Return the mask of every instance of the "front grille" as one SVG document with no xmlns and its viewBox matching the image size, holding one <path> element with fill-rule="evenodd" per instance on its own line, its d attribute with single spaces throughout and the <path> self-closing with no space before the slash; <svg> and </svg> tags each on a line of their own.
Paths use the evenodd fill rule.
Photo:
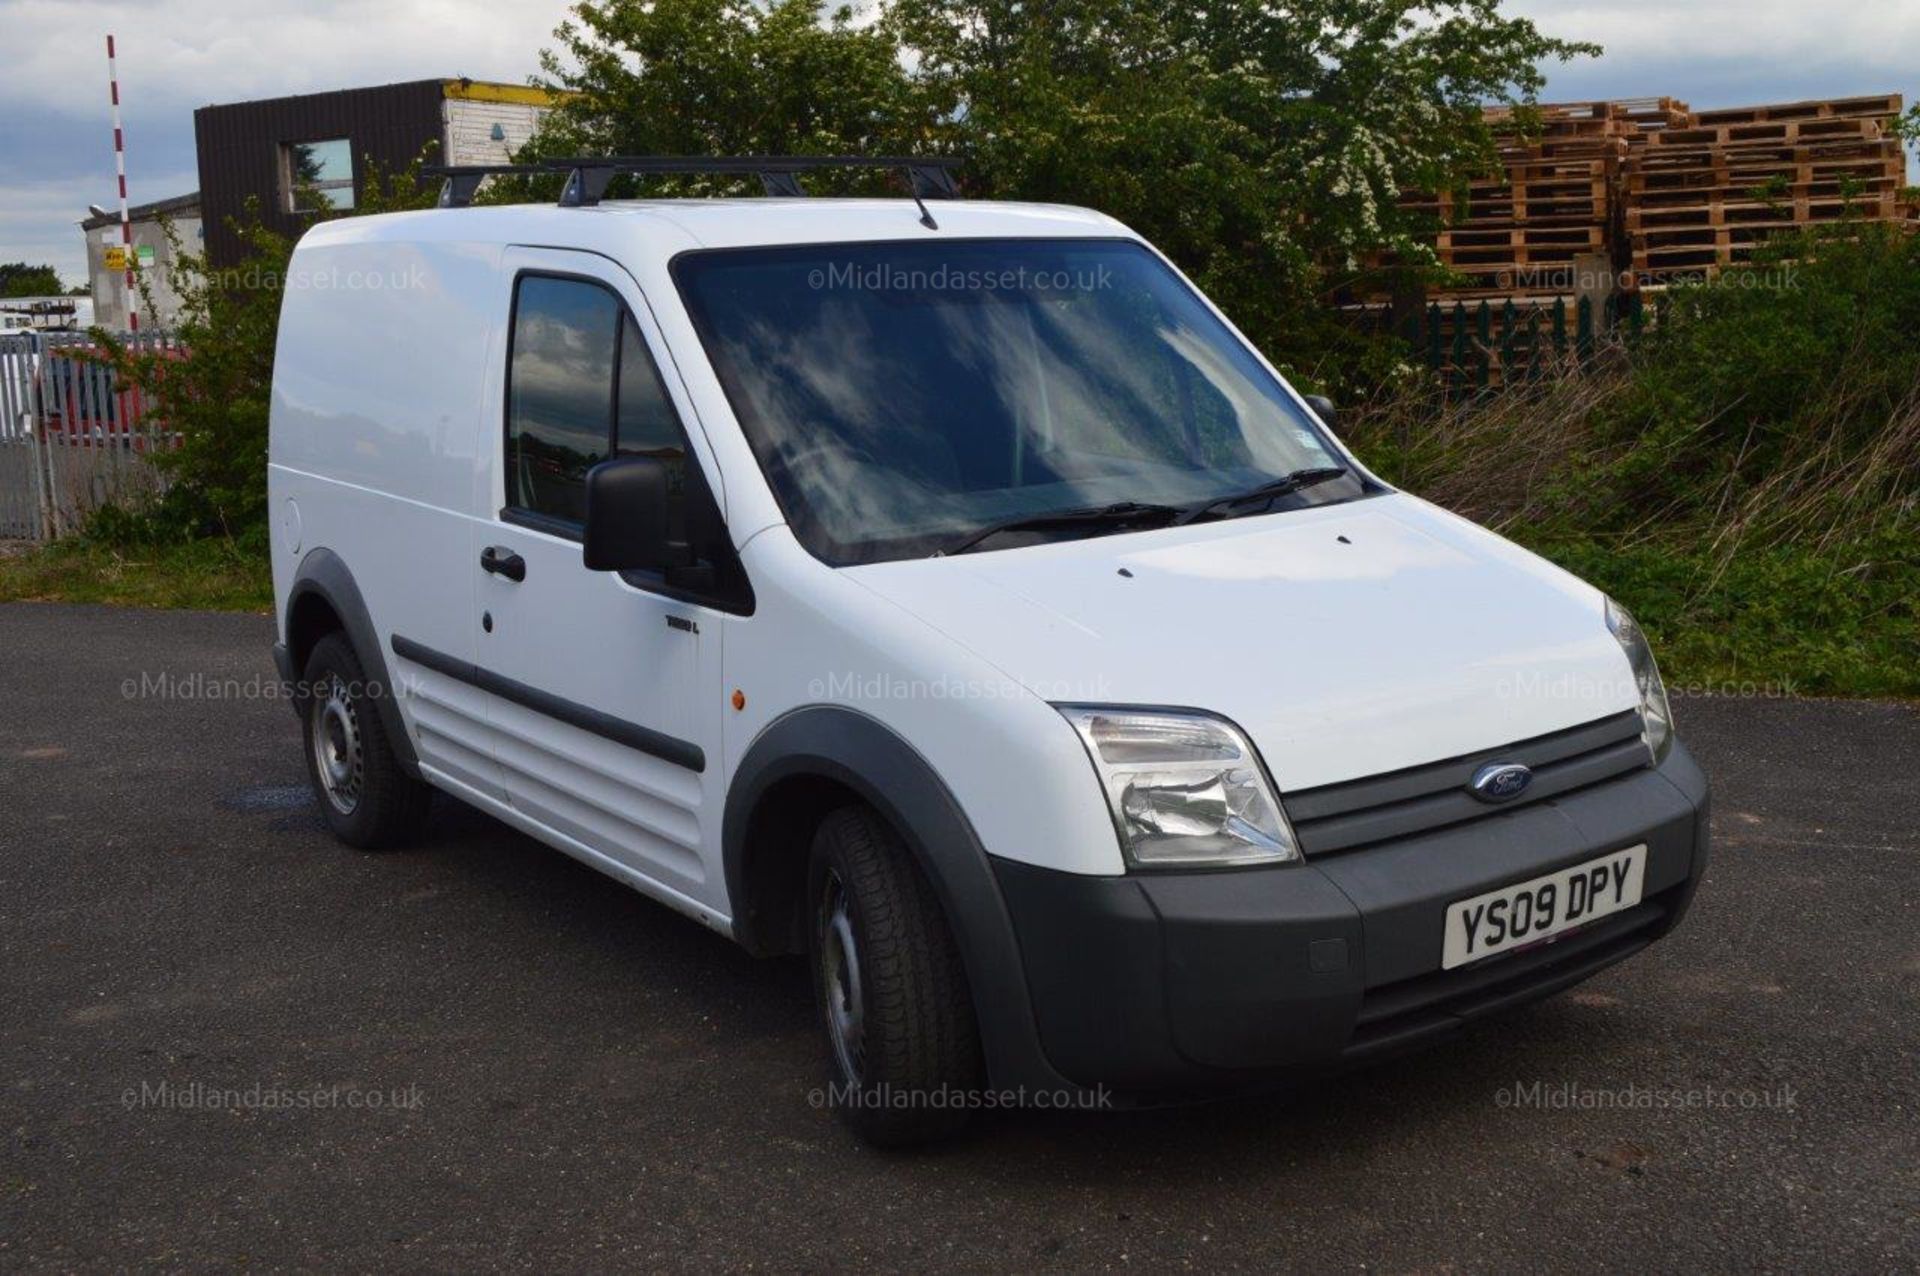
<svg viewBox="0 0 1920 1276">
<path fill-rule="evenodd" d="M 1658 927 L 1675 905 L 1676 889 L 1655 896 L 1630 909 L 1562 935 L 1542 945 L 1500 954 L 1455 970 L 1428 973 L 1368 991 L 1362 1001 L 1354 1032 L 1343 1054 L 1353 1060 L 1389 1050 L 1473 1018 L 1544 997 L 1578 982 L 1650 944 Z"/>
<path fill-rule="evenodd" d="M 1638 712 L 1630 710 L 1581 726 L 1451 759 L 1357 780 L 1281 795 L 1303 852 L 1309 856 L 1345 851 L 1420 833 L 1514 809 L 1600 783 L 1646 766 L 1649 761 Z M 1533 782 L 1518 799 L 1492 805 L 1475 798 L 1467 788 L 1476 769 L 1490 762 L 1518 762 L 1533 769 Z"/>
</svg>

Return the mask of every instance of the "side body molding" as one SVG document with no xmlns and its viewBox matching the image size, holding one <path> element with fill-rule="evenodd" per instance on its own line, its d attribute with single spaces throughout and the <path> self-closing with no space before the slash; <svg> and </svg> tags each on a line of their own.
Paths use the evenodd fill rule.
<svg viewBox="0 0 1920 1276">
<path fill-rule="evenodd" d="M 839 706 L 809 706 L 791 711 L 767 726 L 746 753 L 729 786 L 722 831 L 724 868 L 737 937 L 750 951 L 778 951 L 786 919 L 755 915 L 749 883 L 749 824 L 761 797 L 785 779 L 808 778 L 831 780 L 862 796 L 898 829 L 939 897 L 963 958 L 992 1084 L 1002 1089 L 1021 1087 L 1078 1091 L 1049 1064 L 1041 1048 L 1025 974 L 1010 917 L 985 852 L 964 812 L 928 762 L 900 736 L 867 715 Z"/>
<path fill-rule="evenodd" d="M 384 690 L 373 700 L 382 725 L 404 772 L 419 779 L 418 756 L 400 713 L 384 653 L 362 595 L 347 565 L 331 549 L 317 548 L 310 551 L 299 564 L 283 608 L 290 625 L 302 599 L 313 594 L 326 602 L 340 619 L 368 678 Z M 305 671 L 295 667 L 284 643 L 274 651 L 283 676 L 290 681 L 299 679 Z"/>
</svg>

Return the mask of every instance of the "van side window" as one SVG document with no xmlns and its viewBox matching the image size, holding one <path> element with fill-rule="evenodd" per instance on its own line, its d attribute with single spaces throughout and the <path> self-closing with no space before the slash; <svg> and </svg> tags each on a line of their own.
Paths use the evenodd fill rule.
<svg viewBox="0 0 1920 1276">
<path fill-rule="evenodd" d="M 586 470 L 609 455 L 613 424 L 617 340 L 623 316 L 618 298 L 605 287 L 578 279 L 526 276 L 517 283 L 509 370 L 507 424 L 507 504 L 513 508 L 578 524 L 583 520 Z"/>
</svg>

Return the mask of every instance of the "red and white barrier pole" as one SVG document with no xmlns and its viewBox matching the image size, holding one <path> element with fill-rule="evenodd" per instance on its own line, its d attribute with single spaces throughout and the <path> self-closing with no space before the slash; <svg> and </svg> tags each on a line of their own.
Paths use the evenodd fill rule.
<svg viewBox="0 0 1920 1276">
<path fill-rule="evenodd" d="M 126 291 L 129 331 L 137 332 L 139 328 L 137 293 L 135 285 L 135 258 L 129 211 L 124 152 L 124 137 L 121 118 L 114 35 L 110 34 L 106 37 L 109 70 L 114 146 L 123 250 L 126 254 L 124 283 Z"/>
</svg>

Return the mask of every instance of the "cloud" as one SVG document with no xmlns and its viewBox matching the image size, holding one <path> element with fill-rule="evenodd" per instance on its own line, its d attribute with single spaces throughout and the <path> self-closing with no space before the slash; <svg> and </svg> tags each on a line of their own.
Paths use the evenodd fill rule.
<svg viewBox="0 0 1920 1276">
<path fill-rule="evenodd" d="M 1637 78 L 1645 66 L 1682 71 L 1681 81 L 1663 91 L 1691 101 L 1689 82 L 1706 76 L 1758 97 L 1717 105 L 1743 105 L 1778 100 L 1778 84 L 1825 75 L 1846 79 L 1837 96 L 1912 89 L 1919 75 L 1912 52 L 1920 45 L 1920 6 L 1909 0 L 1851 0 L 1845 4 L 1811 4 L 1804 0 L 1705 0 L 1681 3 L 1670 0 L 1509 0 L 1508 11 L 1534 19 L 1549 35 L 1600 42 L 1607 52 L 1602 62 L 1615 79 Z"/>
<path fill-rule="evenodd" d="M 545 0 L 485 6 L 440 0 L 176 0 L 8 0 L 0 52 L 0 260 L 51 261 L 69 283 L 84 278 L 84 246 L 77 224 L 90 201 L 112 206 L 116 200 L 104 36 L 116 34 L 131 199 L 137 203 L 184 194 L 197 186 L 191 112 L 202 105 L 443 76 L 525 82 L 567 9 L 567 0 Z"/>
<path fill-rule="evenodd" d="M 0 106 L 50 109 L 60 114 L 102 116 L 107 104 L 104 37 L 112 31 L 118 38 L 120 77 L 127 111 L 189 111 L 198 105 L 443 75 L 522 81 L 536 69 L 537 55 L 566 11 L 564 0 L 485 6 L 441 0 L 164 0 L 157 2 L 15 0 L 7 12 L 8 39 L 0 57 Z"/>
</svg>

